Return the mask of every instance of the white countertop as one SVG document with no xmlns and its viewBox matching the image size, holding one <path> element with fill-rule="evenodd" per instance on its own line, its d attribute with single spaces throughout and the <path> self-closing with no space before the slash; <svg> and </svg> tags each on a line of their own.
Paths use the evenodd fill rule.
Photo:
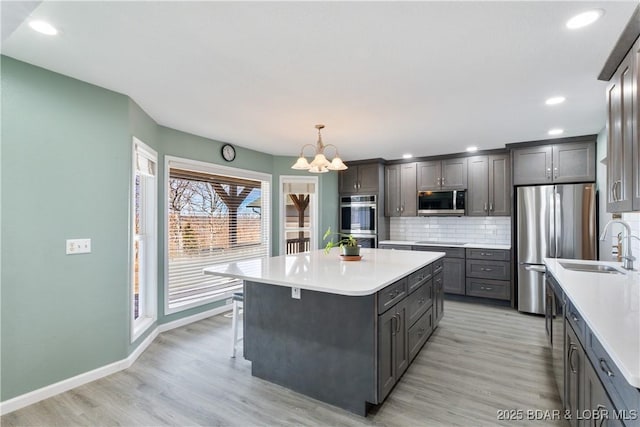
<svg viewBox="0 0 640 427">
<path fill-rule="evenodd" d="M 512 245 L 506 244 L 507 245 L 501 244 L 473 243 L 464 243 L 432 242 L 403 241 L 397 240 L 384 240 L 377 243 L 380 244 L 386 244 L 420 246 L 459 247 L 464 248 L 492 249 L 510 250 Z"/>
<path fill-rule="evenodd" d="M 205 268 L 203 273 L 223 276 L 264 283 L 343 295 L 356 296 L 370 295 L 403 277 L 444 256 L 444 252 L 397 251 L 361 248 L 362 261 L 344 261 L 340 259 L 338 248 L 334 248 L 329 254 L 325 254 L 323 249 L 306 253 L 280 256 L 268 258 L 259 258 L 215 265 Z"/>
<path fill-rule="evenodd" d="M 618 267 L 621 271 L 621 264 L 612 262 L 564 260 L 546 258 L 544 262 L 548 270 L 559 283 L 568 298 L 583 318 L 628 382 L 636 388 L 640 388 L 640 273 L 636 271 L 628 272 L 624 275 L 571 271 L 561 266 L 558 262 L 565 261 L 592 264 L 604 264 Z"/>
</svg>

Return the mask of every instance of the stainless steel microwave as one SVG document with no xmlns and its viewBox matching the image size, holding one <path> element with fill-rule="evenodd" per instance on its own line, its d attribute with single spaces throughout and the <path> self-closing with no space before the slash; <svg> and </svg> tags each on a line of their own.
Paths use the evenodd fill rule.
<svg viewBox="0 0 640 427">
<path fill-rule="evenodd" d="M 461 216 L 465 214 L 465 208 L 466 190 L 453 190 L 451 191 L 422 191 L 418 192 L 418 215 L 422 215 L 426 216 L 433 215 L 444 215 Z"/>
</svg>

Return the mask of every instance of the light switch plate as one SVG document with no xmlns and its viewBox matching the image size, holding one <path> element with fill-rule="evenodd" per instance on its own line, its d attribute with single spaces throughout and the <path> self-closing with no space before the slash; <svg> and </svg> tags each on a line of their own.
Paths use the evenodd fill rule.
<svg viewBox="0 0 640 427">
<path fill-rule="evenodd" d="M 300 299 L 301 297 L 301 292 L 300 288 L 294 287 L 292 287 L 292 298 L 295 299 Z"/>
<path fill-rule="evenodd" d="M 75 254 L 91 253 L 91 239 L 66 239 L 66 254 L 72 255 Z"/>
</svg>

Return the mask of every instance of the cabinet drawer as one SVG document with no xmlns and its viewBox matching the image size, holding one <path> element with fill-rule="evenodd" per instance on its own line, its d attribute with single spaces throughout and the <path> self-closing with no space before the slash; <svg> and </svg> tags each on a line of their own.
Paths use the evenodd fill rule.
<svg viewBox="0 0 640 427">
<path fill-rule="evenodd" d="M 587 329 L 584 320 L 580 314 L 570 301 L 565 302 L 565 315 L 568 321 L 573 328 L 581 343 L 586 343 L 586 333 Z"/>
<path fill-rule="evenodd" d="M 408 317 L 407 324 L 412 325 L 432 304 L 432 292 L 433 284 L 432 280 L 429 280 L 418 287 L 416 291 L 410 294 L 408 298 Z"/>
<path fill-rule="evenodd" d="M 446 253 L 445 257 L 458 258 L 465 258 L 465 248 L 451 247 L 429 246 L 413 246 L 413 250 L 420 251 L 438 252 L 442 252 Z"/>
<path fill-rule="evenodd" d="M 418 353 L 433 331 L 433 321 L 432 310 L 430 307 L 416 322 L 409 330 L 408 333 L 409 359 L 412 360 Z"/>
<path fill-rule="evenodd" d="M 510 280 L 510 262 L 500 261 L 466 260 L 466 277 L 491 279 L 498 280 Z"/>
<path fill-rule="evenodd" d="M 406 277 L 393 284 L 386 287 L 377 293 L 378 303 L 378 314 L 384 313 L 399 301 L 406 297 L 407 293 L 407 279 Z"/>
<path fill-rule="evenodd" d="M 466 295 L 478 297 L 492 298 L 496 299 L 507 300 L 511 300 L 511 282 L 507 281 L 492 280 L 488 279 L 466 278 Z"/>
<path fill-rule="evenodd" d="M 467 248 L 466 251 L 466 258 L 469 259 L 487 260 L 498 261 L 509 261 L 510 255 L 510 251 L 506 250 L 483 249 L 473 248 Z"/>
<path fill-rule="evenodd" d="M 412 250 L 412 246 L 410 245 L 387 244 L 379 244 L 377 249 L 382 249 L 401 250 Z"/>
<path fill-rule="evenodd" d="M 437 274 L 440 273 L 443 269 L 443 258 L 441 258 L 435 261 L 431 264 L 432 268 L 432 273 L 435 278 L 436 273 Z"/>
<path fill-rule="evenodd" d="M 634 387 L 629 384 L 593 333 L 587 331 L 587 353 L 592 364 L 598 376 L 609 394 L 614 405 L 618 410 L 625 409 L 629 410 L 640 408 L 640 390 Z M 625 421 L 626 425 L 633 426 L 640 426 L 640 418 L 632 421 L 630 420 Z"/>
<path fill-rule="evenodd" d="M 431 279 L 432 275 L 432 265 L 428 265 L 413 273 L 409 275 L 408 282 L 408 292 L 411 293 L 417 289 L 423 284 L 427 281 Z"/>
</svg>

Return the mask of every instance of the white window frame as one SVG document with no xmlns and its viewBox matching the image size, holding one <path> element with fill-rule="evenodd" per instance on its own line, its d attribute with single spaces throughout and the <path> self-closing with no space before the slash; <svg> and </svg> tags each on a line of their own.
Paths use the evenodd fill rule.
<svg viewBox="0 0 640 427">
<path fill-rule="evenodd" d="M 207 298 L 177 307 L 171 308 L 169 306 L 169 199 L 168 201 L 170 168 L 183 169 L 218 175 L 224 175 L 250 179 L 268 182 L 271 195 L 273 193 L 272 178 L 271 174 L 259 172 L 179 157 L 165 155 L 163 184 L 164 190 L 163 198 L 164 202 L 164 244 L 165 248 L 164 253 L 164 314 L 168 315 L 204 305 L 221 300 L 217 297 Z M 263 225 L 266 235 L 271 236 L 271 199 L 262 197 L 263 211 L 268 211 L 268 215 L 262 215 Z M 270 236 L 267 243 L 268 256 L 270 257 L 272 253 L 272 243 Z M 232 296 L 230 294 L 221 299 L 225 299 Z"/>
<path fill-rule="evenodd" d="M 280 246 L 279 253 L 283 256 L 286 252 L 286 232 L 291 230 L 285 230 L 285 197 L 283 189 L 285 183 L 293 183 L 314 184 L 315 191 L 310 197 L 311 201 L 312 215 L 310 239 L 310 248 L 313 250 L 318 248 L 319 224 L 319 209 L 318 205 L 319 181 L 318 176 L 281 175 L 279 179 L 279 194 L 278 198 L 280 207 L 279 210 Z"/>
<path fill-rule="evenodd" d="M 130 267 L 130 279 L 129 296 L 130 304 L 131 342 L 135 341 L 157 321 L 157 259 L 158 205 L 157 201 L 158 185 L 158 156 L 156 151 L 133 136 L 132 149 L 132 184 L 131 188 L 130 255 L 129 259 Z M 142 187 L 141 194 L 141 236 L 135 236 L 135 183 L 137 172 L 137 158 L 138 152 L 144 157 L 154 162 L 155 170 L 154 176 L 140 174 Z M 136 239 L 141 240 L 139 259 L 139 312 L 138 319 L 135 319 L 135 307 L 133 302 L 134 294 L 134 282 L 135 266 L 134 259 Z"/>
</svg>

